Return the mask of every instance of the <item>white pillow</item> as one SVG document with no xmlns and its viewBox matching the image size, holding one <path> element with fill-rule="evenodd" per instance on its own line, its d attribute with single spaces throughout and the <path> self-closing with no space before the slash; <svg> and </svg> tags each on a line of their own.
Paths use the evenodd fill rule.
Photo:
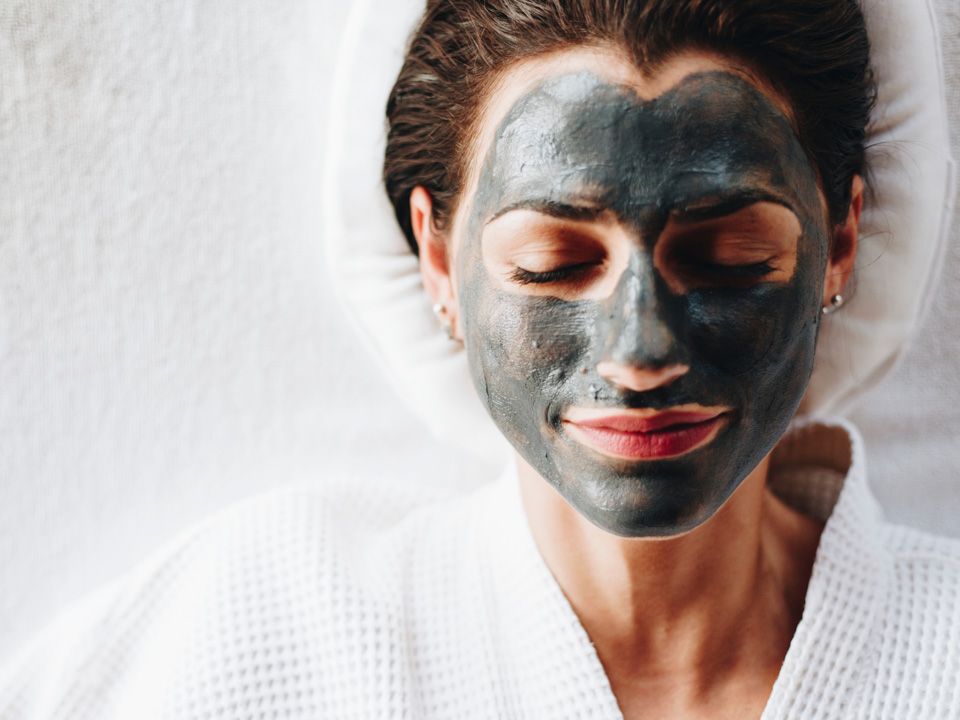
<svg viewBox="0 0 960 720">
<path fill-rule="evenodd" d="M 334 84 L 324 196 L 329 260 L 335 287 L 366 342 L 401 396 L 437 435 L 483 456 L 505 452 L 506 444 L 487 415 L 472 387 L 465 354 L 446 339 L 431 311 L 431 304 L 421 285 L 418 264 L 395 220 L 380 179 L 385 139 L 385 102 L 403 61 L 406 42 L 424 7 L 423 0 L 399 0 L 386 4 L 362 0 L 353 8 L 344 36 Z M 854 291 L 843 309 L 824 321 L 812 380 L 800 412 L 804 415 L 845 413 L 892 369 L 929 304 L 937 278 L 950 219 L 954 174 L 949 152 L 942 73 L 935 25 L 927 1 L 864 0 L 863 6 L 873 47 L 873 63 L 879 81 L 879 101 L 868 142 L 874 193 L 864 212 Z"/>
</svg>

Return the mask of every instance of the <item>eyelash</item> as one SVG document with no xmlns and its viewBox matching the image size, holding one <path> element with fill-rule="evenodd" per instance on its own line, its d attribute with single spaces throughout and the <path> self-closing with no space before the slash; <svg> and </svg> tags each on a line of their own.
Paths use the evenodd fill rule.
<svg viewBox="0 0 960 720">
<path fill-rule="evenodd" d="M 593 263 L 582 263 L 577 265 L 563 267 L 548 271 L 536 272 L 517 267 L 510 273 L 509 279 L 520 285 L 557 283 L 569 279 L 596 265 Z M 762 278 L 777 269 L 770 262 L 773 257 L 761 262 L 745 265 L 725 265 L 717 263 L 701 262 L 690 262 L 688 267 L 718 275 L 724 275 L 739 278 Z"/>
<path fill-rule="evenodd" d="M 701 262 L 694 262 L 689 265 L 694 268 L 707 271 L 716 274 L 725 275 L 734 277 L 761 278 L 776 270 L 776 267 L 770 264 L 773 257 L 761 262 L 744 265 L 726 265 L 717 263 Z"/>
<path fill-rule="evenodd" d="M 567 280 L 596 265 L 596 263 L 580 263 L 580 264 L 558 268 L 553 270 L 541 272 L 530 271 L 523 268 L 517 267 L 510 274 L 509 279 L 514 282 L 521 285 L 538 284 L 547 284 Z"/>
</svg>

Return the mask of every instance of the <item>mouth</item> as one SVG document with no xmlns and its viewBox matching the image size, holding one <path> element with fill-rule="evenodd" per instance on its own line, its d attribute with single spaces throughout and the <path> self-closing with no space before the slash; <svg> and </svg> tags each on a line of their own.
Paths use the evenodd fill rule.
<svg viewBox="0 0 960 720">
<path fill-rule="evenodd" d="M 729 408 L 684 407 L 660 412 L 640 411 L 609 413 L 599 415 L 592 411 L 574 409 L 564 420 L 564 428 L 574 440 L 606 456 L 632 461 L 676 458 L 706 446 L 714 440 L 728 420 Z"/>
</svg>

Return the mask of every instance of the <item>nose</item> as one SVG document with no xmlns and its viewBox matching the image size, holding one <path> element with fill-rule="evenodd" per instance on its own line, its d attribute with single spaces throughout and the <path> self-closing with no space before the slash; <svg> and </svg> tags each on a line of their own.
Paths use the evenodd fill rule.
<svg viewBox="0 0 960 720">
<path fill-rule="evenodd" d="M 606 361 L 598 364 L 597 369 L 598 374 L 610 383 L 622 388 L 637 392 L 643 392 L 666 386 L 670 384 L 689 372 L 689 366 L 677 364 L 655 369 L 632 366 Z"/>
<path fill-rule="evenodd" d="M 597 370 L 598 374 L 609 382 L 625 389 L 639 392 L 651 390 L 671 384 L 690 371 L 681 347 L 666 315 L 668 308 L 658 294 L 656 273 L 649 254 L 640 249 L 633 254 L 608 308 L 609 325 L 606 329 L 606 341 Z"/>
</svg>

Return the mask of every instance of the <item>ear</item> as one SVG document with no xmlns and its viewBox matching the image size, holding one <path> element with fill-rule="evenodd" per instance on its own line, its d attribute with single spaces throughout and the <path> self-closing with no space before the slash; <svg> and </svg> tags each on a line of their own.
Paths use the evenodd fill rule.
<svg viewBox="0 0 960 720">
<path fill-rule="evenodd" d="M 432 198 L 427 190 L 422 186 L 418 186 L 411 192 L 410 199 L 411 224 L 418 247 L 420 270 L 424 287 L 436 307 L 441 321 L 450 322 L 452 336 L 461 340 L 458 325 L 458 309 L 446 240 L 437 229 L 432 216 Z"/>
<path fill-rule="evenodd" d="M 834 295 L 842 295 L 848 281 L 853 273 L 859 238 L 859 224 L 863 206 L 864 186 L 862 178 L 858 175 L 852 179 L 851 202 L 847 217 L 843 222 L 834 228 L 830 255 L 825 276 L 823 306 L 829 306 Z"/>
</svg>

